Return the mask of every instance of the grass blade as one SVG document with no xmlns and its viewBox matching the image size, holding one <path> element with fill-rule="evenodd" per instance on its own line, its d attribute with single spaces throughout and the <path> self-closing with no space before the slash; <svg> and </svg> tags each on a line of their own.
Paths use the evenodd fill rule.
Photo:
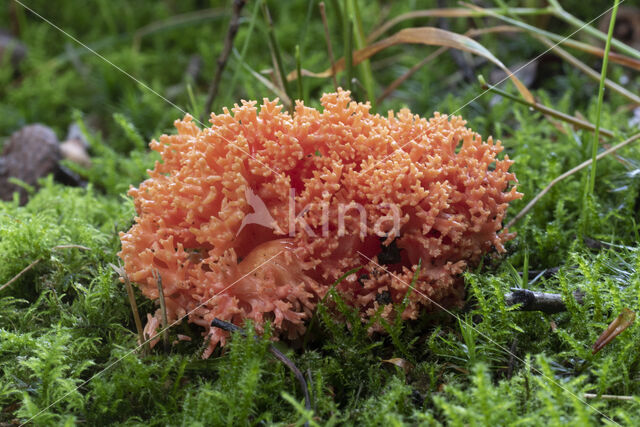
<svg viewBox="0 0 640 427">
<path fill-rule="evenodd" d="M 353 31 L 352 18 L 349 14 L 343 21 L 344 51 L 345 64 L 346 78 L 346 85 L 347 89 L 353 92 L 352 84 L 353 72 L 353 45 L 352 47 L 353 39 Z M 347 0 L 345 0 L 345 9 L 344 7 L 345 15 L 348 8 Z"/>
<path fill-rule="evenodd" d="M 557 0 L 549 0 L 549 3 L 553 11 L 553 14 L 564 21 L 577 27 L 595 37 L 606 42 L 608 38 L 608 35 L 591 26 L 565 11 Z M 619 51 L 637 59 L 640 59 L 640 52 L 632 47 L 624 43 L 612 38 L 610 43 Z"/>
<path fill-rule="evenodd" d="M 194 25 L 205 21 L 223 19 L 229 14 L 224 8 L 212 8 L 193 12 L 189 12 L 172 16 L 164 20 L 153 22 L 138 29 L 132 34 L 133 42 L 134 47 L 139 47 L 141 43 L 141 39 L 152 34 Z M 75 48 L 81 51 L 87 51 L 83 49 Z M 112 34 L 118 34 L 117 31 Z"/>
<path fill-rule="evenodd" d="M 590 159 L 573 168 L 557 177 L 552 181 L 529 202 L 505 227 L 505 229 L 509 229 L 531 209 L 554 185 L 590 165 L 594 162 Z M 634 142 L 640 139 L 640 133 L 638 133 L 624 141 L 610 148 L 599 154 L 595 160 L 599 160 L 608 155 L 619 150 L 625 146 Z"/>
<path fill-rule="evenodd" d="M 595 71 L 565 50 L 558 46 L 555 46 L 552 41 L 542 36 L 534 36 L 537 38 L 550 48 L 552 48 L 551 52 L 557 55 L 568 62 L 574 67 L 578 68 L 590 77 L 596 80 L 600 80 L 600 74 Z M 640 97 L 637 95 L 630 92 L 610 79 L 605 79 L 605 86 L 615 92 L 625 97 L 636 104 L 640 105 Z"/>
<path fill-rule="evenodd" d="M 482 75 L 478 77 L 483 89 L 484 90 L 489 90 L 503 97 L 528 106 L 541 112 L 547 115 L 561 120 L 582 129 L 586 129 L 591 131 L 595 131 L 595 125 L 587 121 L 569 115 L 553 109 L 537 102 L 528 102 L 487 83 Z M 600 129 L 600 133 L 608 137 L 613 137 L 614 133 L 607 129 Z"/>
<path fill-rule="evenodd" d="M 281 99 L 284 104 L 291 105 L 292 101 L 284 91 L 279 87 L 274 84 L 268 79 L 256 71 L 251 68 L 246 62 L 238 62 L 244 68 L 257 80 Z M 234 50 L 234 54 L 239 61 L 239 54 Z"/>
<path fill-rule="evenodd" d="M 302 78 L 301 69 L 302 69 L 301 65 L 301 61 L 300 46 L 296 44 L 295 50 L 296 68 L 298 77 L 297 80 L 298 100 L 304 101 L 304 94 Z"/>
<path fill-rule="evenodd" d="M 364 86 L 367 93 L 367 98 L 371 105 L 371 109 L 375 114 L 376 106 L 376 101 L 374 87 L 375 80 L 372 72 L 371 65 L 369 60 L 365 60 L 360 65 L 360 71 Z M 353 24 L 355 28 L 354 34 L 357 49 L 361 49 L 365 48 L 367 44 L 364 33 L 358 0 L 351 0 L 351 5 L 354 19 Z"/>
<path fill-rule="evenodd" d="M 544 30 L 514 19 L 504 16 L 489 9 L 484 9 L 477 6 L 464 3 L 470 8 L 474 10 L 487 12 L 488 15 L 506 22 L 527 32 L 537 35 L 546 37 L 557 43 L 571 47 L 602 58 L 605 56 L 605 51 L 601 48 L 584 43 Z M 640 70 L 640 60 L 613 52 L 607 54 L 609 60 L 636 70 Z"/>
<path fill-rule="evenodd" d="M 596 160 L 599 143 L 599 139 L 601 116 L 602 106 L 606 76 L 608 61 L 608 54 L 610 50 L 612 37 L 615 24 L 616 16 L 619 4 L 619 0 L 615 0 L 614 6 L 612 12 L 609 28 L 607 41 L 605 47 L 605 55 L 603 61 L 598 94 L 596 118 L 595 129 L 592 147 L 592 161 L 589 185 L 586 194 L 587 197 L 591 197 L 595 188 L 596 168 Z"/>
</svg>

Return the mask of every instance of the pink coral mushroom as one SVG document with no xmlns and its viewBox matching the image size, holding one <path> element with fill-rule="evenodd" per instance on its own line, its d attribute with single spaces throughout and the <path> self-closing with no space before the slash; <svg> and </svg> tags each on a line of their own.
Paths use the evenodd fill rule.
<svg viewBox="0 0 640 427">
<path fill-rule="evenodd" d="M 224 345 L 228 333 L 209 326 L 214 317 L 238 324 L 252 318 L 259 331 L 266 320 L 271 321 L 276 335 L 299 337 L 318 302 L 336 280 L 352 268 L 361 267 L 360 271 L 340 283 L 337 288 L 347 302 L 361 311 L 364 320 L 380 310 L 384 319 L 393 315 L 392 303 L 403 300 L 420 259 L 422 267 L 403 318 L 415 318 L 422 309 L 432 309 L 434 304 L 459 304 L 464 293 L 460 273 L 493 247 L 500 251 L 510 235 L 499 233 L 508 203 L 522 196 L 509 184 L 516 179 L 508 170 L 512 161 L 496 159 L 503 146 L 471 131 L 460 117 L 436 114 L 429 121 L 404 110 L 386 117 L 370 114 L 368 105 L 351 101 L 348 91 L 340 91 L 322 96 L 323 112 L 297 103 L 293 116 L 283 111 L 276 101 L 265 100 L 259 110 L 253 101 L 211 117 L 212 128 L 199 129 L 188 115 L 176 124 L 178 135 L 164 135 L 150 146 L 163 157 L 139 188 L 130 189 L 138 215 L 132 229 L 121 234 L 123 259 L 126 272 L 148 298 L 158 299 L 154 270 L 161 275 L 168 315 L 172 322 L 187 315 L 190 322 L 203 326 L 210 343 L 203 357 L 208 357 L 218 344 Z M 153 336 L 159 320 L 158 311 L 145 330 Z"/>
</svg>

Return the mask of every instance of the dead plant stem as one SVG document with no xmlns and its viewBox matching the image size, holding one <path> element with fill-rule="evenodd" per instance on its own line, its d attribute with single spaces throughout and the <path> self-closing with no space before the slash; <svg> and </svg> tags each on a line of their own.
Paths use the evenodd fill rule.
<svg viewBox="0 0 640 427">
<path fill-rule="evenodd" d="M 214 100 L 217 95 L 222 74 L 226 66 L 231 51 L 233 47 L 233 42 L 238 31 L 241 12 L 246 3 L 246 0 L 233 0 L 233 10 L 227 33 L 224 42 L 223 50 L 217 60 L 217 67 L 216 72 L 209 88 L 204 110 L 200 118 L 201 123 L 205 121 L 207 117 L 211 112 L 211 108 Z"/>
</svg>

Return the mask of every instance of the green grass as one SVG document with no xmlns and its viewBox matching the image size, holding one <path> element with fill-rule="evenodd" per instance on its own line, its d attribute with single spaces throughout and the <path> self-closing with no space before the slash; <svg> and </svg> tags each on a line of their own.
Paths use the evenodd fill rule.
<svg viewBox="0 0 640 427">
<path fill-rule="evenodd" d="M 227 348 L 202 361 L 200 328 L 184 323 L 169 331 L 173 342 L 178 332 L 193 337 L 193 341 L 176 343 L 166 355 L 159 346 L 144 358 L 135 352 L 137 334 L 125 290 L 108 263 L 118 263 L 119 232 L 130 228 L 135 212 L 125 190 L 141 181 L 156 159 L 145 143 L 167 131 L 181 112 L 17 5 L 15 15 L 29 53 L 18 75 L 0 65 L 0 137 L 8 136 L 28 123 L 41 122 L 55 129 L 61 139 L 70 123 L 80 123 L 90 142 L 93 167 L 87 170 L 68 164 L 89 181 L 88 188 L 68 188 L 47 177 L 26 206 L 0 201 L 0 286 L 35 260 L 41 260 L 0 294 L 0 424 L 37 416 L 33 424 L 222 425 L 294 424 L 347 425 L 590 425 L 607 424 L 640 425 L 640 327 L 636 322 L 595 356 L 590 346 L 624 307 L 640 313 L 640 148 L 636 144 L 600 161 L 590 204 L 583 204 L 588 169 L 559 183 L 515 226 L 518 234 L 502 257 L 486 256 L 481 265 L 465 274 L 468 303 L 457 319 L 445 313 L 425 313 L 415 321 L 387 325 L 388 335 L 371 335 L 346 305 L 337 304 L 343 318 L 352 320 L 350 329 L 325 306 L 320 305 L 301 350 L 282 342 L 275 344 L 311 378 L 312 414 L 305 411 L 299 386 L 292 374 L 268 352 L 269 340 L 234 336 Z M 81 8 L 75 0 L 38 1 L 27 4 L 183 109 L 195 113 L 202 108 L 228 23 L 231 2 L 195 1 L 142 2 L 93 0 Z M 511 204 L 509 218 L 558 175 L 592 157 L 592 133 L 563 126 L 564 133 L 540 113 L 488 93 L 460 111 L 475 131 L 502 139 L 525 198 Z M 628 124 L 631 115 L 626 99 L 607 91 L 600 109 L 597 84 L 561 61 L 543 60 L 532 89 L 538 101 L 570 115 L 576 112 L 616 133 L 612 145 L 639 131 Z M 274 94 L 247 71 L 272 68 L 267 29 L 257 5 L 247 5 L 235 44 L 238 55 L 231 54 L 214 107 L 216 112 L 243 99 L 273 98 Z M 413 76 L 377 108 L 380 113 L 407 106 L 420 115 L 454 111 L 480 93 L 479 84 L 449 79 L 458 65 L 446 54 Z M 297 44 L 303 68 L 319 72 L 329 67 L 317 2 L 268 2 L 285 70 L 295 70 Z M 402 45 L 387 50 L 354 71 L 356 99 L 365 101 L 372 87 L 376 94 L 433 49 Z M 506 308 L 503 294 L 522 283 L 512 272 L 560 267 L 558 274 L 527 283 L 530 289 L 564 294 L 569 311 L 552 315 Z M 413 9 L 437 8 L 434 1 L 356 3 L 360 12 L 354 24 L 347 12 L 338 16 L 332 6 L 345 2 L 326 2 L 334 51 L 342 52 L 344 26 L 369 33 L 383 11 L 392 17 Z M 478 40 L 508 65 L 533 57 L 544 48 L 521 33 L 513 37 L 489 35 Z M 305 79 L 302 91 L 311 105 L 318 106 L 321 93 L 334 90 L 331 79 Z M 603 11 L 599 2 L 563 2 L 564 9 L 587 21 Z M 639 75 L 610 62 L 608 76 L 616 81 L 627 77 L 626 89 L 638 93 Z M 209 8 L 220 9 L 183 25 L 173 16 Z M 184 73 L 193 55 L 202 59 L 202 72 L 193 79 Z M 583 398 L 584 393 L 637 396 L 631 401 Z M 0 28 L 10 28 L 13 16 L 7 7 L 0 9 Z M 413 366 L 407 371 L 382 361 L 401 357 Z M 160 28 L 143 37 L 135 37 L 140 27 L 161 22 Z M 141 314 L 154 311 L 152 303 L 136 293 Z M 452 19 L 451 29 L 462 33 L 470 22 Z M 562 34 L 565 24 L 551 20 L 546 29 Z M 585 244 L 582 236 L 608 243 L 598 248 Z M 602 64 L 591 56 L 578 55 L 596 70 Z M 542 1 L 520 1 L 518 7 L 543 7 Z M 572 298 L 575 290 L 585 294 L 582 306 Z M 476 71 L 488 77 L 491 67 L 482 64 Z M 436 21 L 420 20 L 403 26 L 426 25 Z M 68 243 L 89 248 L 54 248 Z"/>
</svg>

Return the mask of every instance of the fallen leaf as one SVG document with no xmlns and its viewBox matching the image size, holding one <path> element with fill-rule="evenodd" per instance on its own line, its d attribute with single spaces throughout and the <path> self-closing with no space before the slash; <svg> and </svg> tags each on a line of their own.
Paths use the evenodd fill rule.
<svg viewBox="0 0 640 427">
<path fill-rule="evenodd" d="M 488 50 L 478 42 L 467 36 L 433 27 L 419 27 L 404 29 L 387 38 L 381 40 L 362 49 L 352 52 L 352 62 L 354 66 L 389 47 L 401 44 L 417 44 L 443 46 L 469 52 L 487 59 L 502 69 L 510 78 L 524 98 L 530 102 L 534 102 L 534 98 L 526 87 L 505 65 Z M 335 62 L 335 66 L 320 73 L 315 73 L 303 70 L 301 75 L 310 77 L 325 78 L 332 76 L 334 71 L 338 72 L 344 69 L 345 65 L 344 57 Z M 287 75 L 287 80 L 291 81 L 297 79 L 297 70 Z"/>
<path fill-rule="evenodd" d="M 593 354 L 595 354 L 603 348 L 617 336 L 632 324 L 636 316 L 634 311 L 624 307 L 621 313 L 597 339 L 593 346 Z"/>
<path fill-rule="evenodd" d="M 389 363 L 399 367 L 402 368 L 405 373 L 406 374 L 410 372 L 413 368 L 413 365 L 409 362 L 402 358 L 390 358 L 392 359 L 382 360 L 382 362 Z"/>
<path fill-rule="evenodd" d="M 418 10 L 396 16 L 378 27 L 367 36 L 367 42 L 368 44 L 374 41 L 392 27 L 404 21 L 419 18 L 456 18 L 471 17 L 478 14 L 476 12 L 463 8 L 448 8 L 446 9 L 436 9 Z"/>
</svg>

